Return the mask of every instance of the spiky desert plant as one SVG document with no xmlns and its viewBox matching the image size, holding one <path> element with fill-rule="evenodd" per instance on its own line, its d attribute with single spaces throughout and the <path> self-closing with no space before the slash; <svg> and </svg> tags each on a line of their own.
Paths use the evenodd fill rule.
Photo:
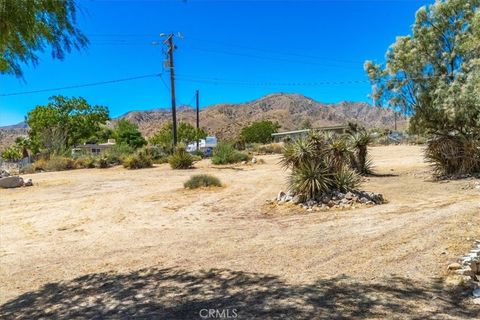
<svg viewBox="0 0 480 320">
<path fill-rule="evenodd" d="M 372 169 L 372 163 L 368 156 L 368 145 L 372 143 L 373 138 L 369 132 L 365 130 L 360 130 L 350 135 L 350 142 L 351 146 L 354 150 L 353 158 L 351 156 L 352 166 L 358 173 L 362 174 L 366 174 L 371 173 Z"/>
<path fill-rule="evenodd" d="M 328 133 L 328 139 L 327 152 L 330 163 L 331 166 L 338 170 L 349 163 L 352 151 L 348 142 L 345 136 L 341 136 L 332 134 L 333 133 Z"/>
<path fill-rule="evenodd" d="M 302 195 L 306 200 L 315 199 L 320 195 L 328 192 L 332 189 L 333 181 L 332 173 L 325 166 L 322 161 L 317 162 L 312 160 L 303 161 L 293 168 L 289 180 L 289 189 L 295 194 Z"/>
<path fill-rule="evenodd" d="M 193 163 L 193 159 L 191 155 L 187 152 L 184 146 L 180 145 L 176 149 L 173 154 L 168 157 L 168 161 L 172 169 L 188 169 L 192 167 Z"/>
<path fill-rule="evenodd" d="M 336 189 L 343 192 L 347 192 L 352 190 L 356 188 L 361 182 L 361 178 L 358 173 L 347 165 L 343 165 L 333 174 L 333 178 Z"/>
<path fill-rule="evenodd" d="M 282 157 L 280 163 L 283 168 L 296 167 L 300 166 L 302 163 L 312 159 L 316 156 L 315 155 L 312 149 L 312 145 L 308 139 L 297 139 L 285 144 Z"/>
<path fill-rule="evenodd" d="M 212 186 L 221 187 L 222 185 L 219 179 L 218 178 L 211 175 L 201 174 L 197 175 L 192 176 L 189 180 L 184 183 L 184 188 L 193 189 L 204 187 L 208 187 Z"/>
</svg>

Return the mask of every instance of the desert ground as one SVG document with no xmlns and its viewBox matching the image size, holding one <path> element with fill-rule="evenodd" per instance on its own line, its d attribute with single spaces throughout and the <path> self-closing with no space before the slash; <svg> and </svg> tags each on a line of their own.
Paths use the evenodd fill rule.
<svg viewBox="0 0 480 320">
<path fill-rule="evenodd" d="M 480 305 L 473 304 L 469 291 L 447 276 L 446 267 L 468 251 L 480 234 L 480 190 L 470 187 L 475 180 L 467 179 L 445 182 L 434 181 L 419 146 L 388 146 L 371 148 L 376 174 L 365 179 L 360 189 L 383 193 L 389 203 L 383 205 L 325 212 L 307 212 L 299 206 L 268 204 L 285 185 L 287 175 L 278 164 L 278 155 L 260 156 L 266 163 L 252 165 L 212 166 L 209 160 L 201 160 L 191 170 L 171 170 L 168 164 L 132 171 L 120 167 L 34 174 L 23 177 L 33 179 L 34 187 L 0 190 L 0 319 L 113 318 L 201 319 L 199 311 L 206 309 L 235 310 L 236 318 L 341 319 L 361 318 L 396 319 L 472 319 L 480 316 Z M 225 187 L 185 191 L 182 183 L 197 172 L 219 176 Z"/>
</svg>

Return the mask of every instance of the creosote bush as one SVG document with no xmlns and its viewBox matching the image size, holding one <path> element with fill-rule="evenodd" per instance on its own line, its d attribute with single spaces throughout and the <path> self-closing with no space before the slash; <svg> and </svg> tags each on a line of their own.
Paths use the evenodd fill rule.
<svg viewBox="0 0 480 320">
<path fill-rule="evenodd" d="M 229 144 L 224 142 L 220 142 L 213 150 L 211 162 L 216 165 L 225 164 L 230 164 L 237 163 L 243 161 L 247 161 L 249 156 L 235 149 L 232 144 Z"/>
<path fill-rule="evenodd" d="M 172 169 L 188 169 L 192 167 L 194 159 L 193 158 L 186 150 L 184 146 L 178 146 L 174 152 L 173 154 L 168 157 L 168 161 Z"/>
<path fill-rule="evenodd" d="M 221 187 L 222 185 L 219 179 L 211 175 L 201 174 L 200 175 L 196 175 L 192 176 L 189 180 L 184 183 L 184 188 L 193 189 L 204 187 L 211 187 L 209 186 Z"/>
</svg>

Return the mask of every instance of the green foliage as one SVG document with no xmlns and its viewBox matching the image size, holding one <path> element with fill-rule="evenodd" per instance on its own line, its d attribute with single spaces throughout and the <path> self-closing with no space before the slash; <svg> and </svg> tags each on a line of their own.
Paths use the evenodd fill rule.
<svg viewBox="0 0 480 320">
<path fill-rule="evenodd" d="M 186 144 L 202 139 L 206 139 L 207 135 L 206 131 L 202 129 L 197 129 L 189 123 L 180 121 L 178 124 L 177 131 L 177 142 L 187 145 Z M 169 153 L 173 152 L 173 134 L 172 123 L 168 122 L 164 123 L 154 136 L 149 139 L 149 143 L 153 145 L 161 147 L 165 151 Z"/>
<path fill-rule="evenodd" d="M 147 168 L 152 167 L 153 163 L 152 159 L 145 151 L 141 150 L 140 150 L 135 153 L 124 158 L 122 163 L 125 168 L 132 169 L 136 169 Z"/>
<path fill-rule="evenodd" d="M 368 146 L 372 143 L 373 139 L 370 133 L 365 130 L 366 129 L 362 129 L 349 136 L 350 142 L 354 151 L 351 158 L 351 162 L 352 166 L 358 173 L 363 174 L 368 174 L 372 172 L 372 163 L 368 156 Z"/>
<path fill-rule="evenodd" d="M 337 190 L 343 192 L 347 192 L 356 188 L 361 182 L 361 178 L 357 172 L 353 170 L 347 165 L 343 165 L 334 173 L 333 178 L 333 184 Z"/>
<path fill-rule="evenodd" d="M 138 129 L 138 126 L 126 119 L 121 119 L 114 125 L 113 135 L 116 140 L 116 143 L 122 145 L 122 144 L 127 145 L 135 149 L 139 148 L 143 146 L 147 143 Z"/>
<path fill-rule="evenodd" d="M 292 168 L 292 172 L 289 178 L 289 189 L 293 191 L 296 194 L 300 194 L 307 200 L 314 199 L 320 195 L 328 192 L 332 189 L 333 185 L 332 173 L 330 171 L 321 161 L 317 162 L 309 160 L 299 162 L 299 165 Z"/>
<path fill-rule="evenodd" d="M 443 136 L 436 136 L 428 141 L 426 151 L 426 160 L 432 164 L 435 174 L 439 176 L 452 176 L 475 173 L 480 173 L 480 136 L 478 136 L 474 139 L 470 140 L 460 135 L 447 135 Z"/>
<path fill-rule="evenodd" d="M 212 163 L 216 165 L 223 164 L 230 164 L 248 160 L 248 156 L 245 154 L 236 150 L 231 144 L 223 142 L 219 142 L 213 150 L 212 155 L 212 160 L 211 158 Z"/>
<path fill-rule="evenodd" d="M 27 122 L 30 128 L 29 133 L 30 140 L 41 148 L 45 148 L 50 152 L 60 153 L 70 147 L 83 142 L 99 130 L 101 125 L 105 123 L 108 119 L 108 108 L 101 106 L 90 106 L 84 98 L 68 98 L 61 96 L 54 96 L 50 98 L 51 102 L 45 106 L 38 106 L 28 113 L 27 118 Z"/>
<path fill-rule="evenodd" d="M 271 134 L 276 133 L 280 126 L 278 123 L 267 120 L 260 121 L 254 122 L 248 126 L 242 129 L 240 135 L 246 143 L 267 143 L 272 141 L 272 137 Z"/>
<path fill-rule="evenodd" d="M 7 160 L 8 161 L 17 161 L 21 159 L 22 159 L 22 152 L 15 146 L 11 146 L 3 151 L 1 155 L 3 159 Z"/>
<path fill-rule="evenodd" d="M 89 155 L 85 155 L 79 157 L 74 160 L 74 165 L 72 166 L 76 169 L 87 168 L 94 168 L 95 166 L 95 158 Z"/>
<path fill-rule="evenodd" d="M 448 136 L 460 141 L 471 141 L 480 135 L 480 98 L 478 94 L 480 90 L 480 21 L 479 0 L 449 0 L 439 1 L 427 7 L 422 7 L 417 11 L 412 36 L 399 37 L 387 53 L 387 64 L 383 67 L 367 61 L 365 67 L 376 89 L 374 95 L 378 102 L 405 113 L 413 115 L 410 121 L 410 131 L 414 133 L 427 134 L 433 137 L 432 143 L 428 145 L 427 155 L 433 156 L 447 167 L 446 171 L 463 171 L 460 161 L 450 162 L 451 156 L 448 152 L 454 149 L 451 138 L 441 138 Z M 447 144 L 444 149 L 435 142 L 442 141 Z M 437 153 L 441 150 L 446 151 L 442 156 Z M 448 164 L 439 158 L 448 159 Z M 459 165 L 455 170 L 450 165 Z"/>
<path fill-rule="evenodd" d="M 173 154 L 169 156 L 168 161 L 172 169 L 188 169 L 192 167 L 193 163 L 193 159 L 191 155 L 187 152 L 183 146 L 178 146 Z"/>
<path fill-rule="evenodd" d="M 51 0 L 20 1 L 0 0 L 0 73 L 7 74 L 12 74 L 18 77 L 22 76 L 21 64 L 30 63 L 37 66 L 38 60 L 37 52 L 43 52 L 47 46 L 51 46 L 53 58 L 61 59 L 74 48 L 78 50 L 87 45 L 88 41 L 76 26 L 76 14 L 77 6 L 74 0 L 50 1 Z"/>
<path fill-rule="evenodd" d="M 221 187 L 222 185 L 219 179 L 211 175 L 201 174 L 200 175 L 196 175 L 192 176 L 189 180 L 184 183 L 184 188 L 193 189 L 199 188 L 202 187 L 208 187 L 212 186 Z"/>
<path fill-rule="evenodd" d="M 124 158 L 134 153 L 134 148 L 126 144 L 116 144 L 104 152 L 103 156 L 107 159 L 108 163 L 113 165 L 122 163 Z"/>
</svg>

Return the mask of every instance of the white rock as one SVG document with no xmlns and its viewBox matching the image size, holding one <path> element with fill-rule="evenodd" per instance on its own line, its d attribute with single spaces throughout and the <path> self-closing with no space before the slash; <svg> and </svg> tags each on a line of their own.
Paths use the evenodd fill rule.
<svg viewBox="0 0 480 320">
<path fill-rule="evenodd" d="M 473 296 L 478 298 L 479 296 L 480 298 L 480 288 L 476 288 L 478 289 L 473 290 L 472 295 L 473 293 Z"/>
</svg>

